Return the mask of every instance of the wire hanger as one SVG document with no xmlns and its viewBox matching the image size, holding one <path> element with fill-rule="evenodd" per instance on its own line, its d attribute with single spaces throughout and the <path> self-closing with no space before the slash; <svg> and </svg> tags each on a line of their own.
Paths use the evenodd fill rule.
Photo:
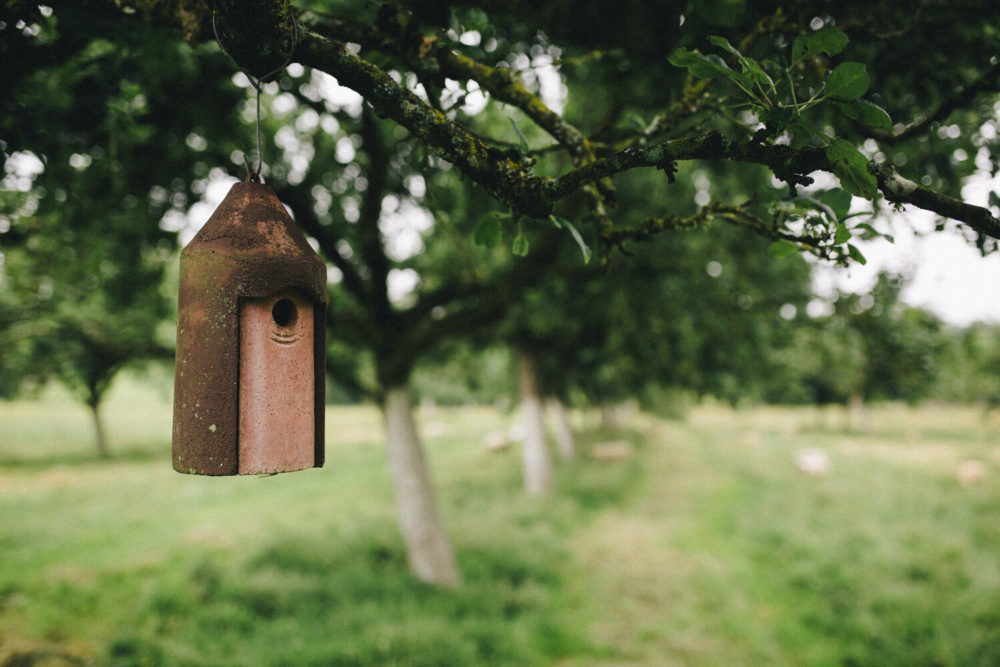
<svg viewBox="0 0 1000 667">
<path fill-rule="evenodd" d="M 298 44 L 298 24 L 294 12 L 289 11 L 288 0 L 286 0 L 285 5 L 286 12 L 291 16 L 293 31 L 293 37 L 291 46 L 283 63 L 266 74 L 255 77 L 240 65 L 224 45 L 217 30 L 216 19 L 217 12 L 213 9 L 212 16 L 212 27 L 215 38 L 221 49 L 237 66 L 254 89 L 256 94 L 256 125 L 257 165 L 256 170 L 252 170 L 248 157 L 244 152 L 244 162 L 247 172 L 246 182 L 261 183 L 260 175 L 263 165 L 261 141 L 261 122 L 260 103 L 262 87 L 265 82 L 283 69 L 290 63 Z"/>
</svg>

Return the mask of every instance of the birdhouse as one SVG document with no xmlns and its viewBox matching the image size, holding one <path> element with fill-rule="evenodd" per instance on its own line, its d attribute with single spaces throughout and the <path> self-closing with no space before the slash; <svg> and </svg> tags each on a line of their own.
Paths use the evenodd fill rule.
<svg viewBox="0 0 1000 667">
<path fill-rule="evenodd" d="M 324 446 L 326 268 L 269 186 L 251 182 L 237 182 L 195 238 L 181 252 L 173 430 L 173 467 L 179 472 L 204 475 L 267 474 L 323 466 Z"/>
</svg>

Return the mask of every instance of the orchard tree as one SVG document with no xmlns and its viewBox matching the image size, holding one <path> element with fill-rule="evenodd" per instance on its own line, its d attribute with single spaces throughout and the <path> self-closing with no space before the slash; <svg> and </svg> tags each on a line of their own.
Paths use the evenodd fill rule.
<svg viewBox="0 0 1000 667">
<path fill-rule="evenodd" d="M 3 185 L 0 200 L 0 398 L 57 378 L 84 402 L 92 414 L 98 455 L 109 455 L 99 404 L 118 370 L 142 359 L 171 359 L 171 344 L 156 332 L 172 311 L 172 297 L 161 288 L 166 265 L 176 259 L 174 233 L 156 224 L 164 214 L 199 196 L 197 182 L 232 151 L 234 135 L 243 133 L 231 123 L 201 116 L 197 109 L 208 100 L 235 100 L 239 93 L 226 84 L 230 66 L 222 55 L 199 59 L 186 46 L 168 41 L 161 50 L 144 50 L 145 37 L 120 24 L 94 20 L 88 13 L 70 8 L 60 13 L 62 32 L 37 30 L 26 24 L 7 20 L 0 34 L 0 76 L 9 92 L 0 103 L 0 143 L 4 151 Z M 194 79 L 204 81 L 201 87 L 186 88 L 183 98 L 177 95 L 177 83 Z M 40 19 L 52 20 L 52 10 L 32 9 Z M 101 24 L 105 29 L 98 39 L 86 32 Z M 202 134 L 213 134 L 213 150 L 207 150 Z"/>
<path fill-rule="evenodd" d="M 1000 405 L 1000 327 L 994 324 L 979 323 L 962 332 L 958 341 L 958 360 L 963 363 L 948 367 L 949 372 L 957 367 L 962 371 L 960 377 L 952 380 L 951 393 L 944 396 L 953 399 L 958 396 L 963 401 L 978 402 L 984 406 L 984 419 Z"/>
<path fill-rule="evenodd" d="M 777 368 L 768 382 L 768 400 L 783 403 L 850 404 L 859 417 L 864 402 L 890 400 L 914 403 L 930 397 L 969 401 L 976 398 L 963 392 L 961 385 L 971 375 L 981 356 L 973 346 L 962 348 L 967 341 L 975 340 L 978 328 L 974 327 L 963 333 L 951 330 L 934 314 L 924 309 L 907 305 L 899 299 L 906 282 L 902 276 L 881 272 L 871 290 L 867 294 L 841 293 L 829 304 L 830 313 L 804 319 L 793 329 L 790 344 L 777 351 Z"/>
<path fill-rule="evenodd" d="M 423 580 L 444 585 L 458 585 L 461 576 L 436 503 L 432 481 L 413 414 L 412 374 L 418 361 L 452 339 L 478 336 L 497 322 L 520 292 L 545 277 L 550 267 L 544 248 L 555 249 L 552 241 L 539 240 L 534 263 L 497 249 L 487 250 L 456 234 L 448 218 L 485 210 L 480 196 L 463 197 L 463 186 L 454 175 L 444 172 L 428 184 L 413 165 L 422 161 L 411 138 L 391 140 L 392 127 L 358 106 L 357 118 L 344 108 L 336 109 L 337 129 L 332 140 L 353 139 L 359 149 L 346 170 L 334 161 L 335 150 L 323 150 L 324 136 L 299 136 L 295 141 L 308 142 L 317 153 L 300 179 L 343 195 L 336 205 L 318 205 L 309 190 L 288 184 L 287 176 L 278 178 L 278 190 L 304 230 L 316 240 L 335 277 L 330 287 L 328 372 L 355 394 L 375 400 L 383 410 L 389 465 L 396 496 L 397 512 L 412 571 Z M 361 352 L 370 360 L 369 372 L 358 362 Z M 435 225 L 428 209 L 435 210 Z"/>
<path fill-rule="evenodd" d="M 864 400 L 900 400 L 916 402 L 932 394 L 938 377 L 942 374 L 940 367 L 947 354 L 952 337 L 938 316 L 923 309 L 906 305 L 899 299 L 904 283 L 901 277 L 881 272 L 871 293 L 864 295 L 841 295 L 835 305 L 836 311 L 833 316 L 843 318 L 862 342 L 865 360 L 861 392 Z"/>
<path fill-rule="evenodd" d="M 684 394 L 710 396 L 730 401 L 763 399 L 776 364 L 774 351 L 788 344 L 794 313 L 804 312 L 810 293 L 809 266 L 798 254 L 775 260 L 767 252 L 768 241 L 743 235 L 736 228 L 720 227 L 711 234 L 666 234 L 653 243 L 633 246 L 627 254 L 617 253 L 604 262 L 584 264 L 577 255 L 545 282 L 528 290 L 512 309 L 498 333 L 519 353 L 520 367 L 531 369 L 522 385 L 528 414 L 533 414 L 546 397 L 560 401 L 575 397 L 592 405 L 609 406 L 638 396 L 644 408 L 671 412 L 670 398 Z M 683 165 L 671 193 L 679 195 L 676 202 L 656 187 L 657 174 L 648 172 L 620 186 L 616 195 L 624 224 L 639 223 L 646 207 L 671 207 L 679 216 L 697 215 L 697 200 L 716 192 L 745 197 L 769 185 L 761 174 L 718 173 L 710 182 L 704 169 Z M 539 431 L 528 441 L 533 445 L 545 439 Z"/>
<path fill-rule="evenodd" d="M 766 252 L 767 242 L 744 238 L 726 227 L 711 235 L 673 235 L 650 247 L 639 247 L 631 256 L 614 258 L 612 268 L 585 273 L 564 271 L 530 290 L 513 310 L 508 335 L 518 347 L 529 349 L 537 359 L 542 393 L 566 399 L 572 392 L 599 406 L 643 395 L 642 388 L 671 388 L 730 401 L 765 399 L 768 379 L 775 369 L 774 351 L 784 348 L 791 339 L 796 314 L 804 311 L 810 295 L 809 266 L 797 255 L 773 261 Z M 654 400 L 655 389 L 646 398 Z"/>
</svg>

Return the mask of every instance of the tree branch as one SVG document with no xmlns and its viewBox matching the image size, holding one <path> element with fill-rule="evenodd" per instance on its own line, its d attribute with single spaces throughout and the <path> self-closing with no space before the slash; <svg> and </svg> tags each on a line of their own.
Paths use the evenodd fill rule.
<svg viewBox="0 0 1000 667">
<path fill-rule="evenodd" d="M 603 239 L 609 247 L 622 247 L 627 240 L 644 241 L 666 231 L 680 231 L 703 230 L 714 220 L 721 220 L 731 225 L 748 229 L 754 233 L 774 241 L 787 241 L 808 248 L 814 255 L 823 259 L 838 259 L 835 246 L 829 238 L 821 236 L 797 235 L 781 229 L 780 225 L 775 221 L 768 221 L 750 212 L 744 206 L 729 206 L 713 204 L 701 208 L 697 213 L 686 217 L 673 216 L 656 218 L 647 218 L 637 225 L 614 230 Z"/>
<path fill-rule="evenodd" d="M 893 144 L 925 133 L 933 123 L 945 120 L 954 111 L 965 107 L 975 99 L 978 95 L 997 91 L 1000 78 L 1000 61 L 970 84 L 959 89 L 941 103 L 935 111 L 921 120 L 908 126 L 896 135 L 887 131 L 870 128 L 866 128 L 872 136 L 886 142 Z"/>
<path fill-rule="evenodd" d="M 365 268 L 369 275 L 370 295 L 365 306 L 370 310 L 372 322 L 389 323 L 394 316 L 388 293 L 387 281 L 391 266 L 385 250 L 385 242 L 379 226 L 381 215 L 382 199 L 385 193 L 389 169 L 389 156 L 384 142 L 380 134 L 377 120 L 368 109 L 362 115 L 360 130 L 364 149 L 369 159 L 366 171 L 368 186 L 363 194 L 360 217 L 358 224 L 359 251 Z"/>
<path fill-rule="evenodd" d="M 496 97 L 517 105 L 575 155 L 575 168 L 557 178 L 533 176 L 530 165 L 501 152 L 412 93 L 376 66 L 346 51 L 343 44 L 300 25 L 297 60 L 334 76 L 340 84 L 359 92 L 379 115 L 393 120 L 515 212 L 538 219 L 550 215 L 554 203 L 581 190 L 589 193 L 602 234 L 610 230 L 601 195 L 592 189 L 602 180 L 637 167 L 661 168 L 672 179 L 675 161 L 695 159 L 740 161 L 765 165 L 779 178 L 793 185 L 811 183 L 810 172 L 833 169 L 821 147 L 800 148 L 730 140 L 715 132 L 699 137 L 687 137 L 653 145 L 632 147 L 589 162 L 585 137 L 558 115 L 548 109 L 505 72 L 480 64 L 444 47 L 431 51 L 442 69 L 454 75 L 475 80 Z M 877 173 L 879 188 L 892 203 L 914 205 L 967 224 L 981 234 L 1000 239 L 1000 222 L 990 211 L 937 193 L 884 170 Z M 123 11 L 134 10 L 156 20 L 183 26 L 189 39 L 204 35 L 204 21 L 208 11 L 204 0 L 80 0 L 88 8 Z M 259 51 L 261 66 L 287 53 L 289 24 L 284 2 L 258 0 L 264 25 L 245 39 Z M 905 137 L 988 88 L 989 82 L 1000 73 L 1000 65 L 995 65 L 975 82 L 950 98 L 930 118 L 903 132 Z M 221 19 L 231 30 L 245 6 L 234 0 L 218 0 Z M 241 48 L 230 43 L 226 45 L 234 55 Z M 253 62 L 242 62 L 244 67 L 255 67 Z M 328 19 L 323 26 L 338 25 Z"/>
<path fill-rule="evenodd" d="M 820 170 L 832 170 L 822 148 L 794 148 L 782 145 L 768 145 L 749 141 L 731 141 L 716 131 L 703 136 L 678 139 L 649 146 L 631 147 L 573 170 L 548 184 L 547 193 L 551 201 L 556 201 L 579 189 L 584 184 L 639 167 L 654 167 L 665 171 L 672 178 L 676 161 L 697 159 L 710 160 L 720 159 L 760 164 L 768 167 L 779 178 L 789 183 L 807 185 L 813 181 L 807 174 Z"/>
<path fill-rule="evenodd" d="M 453 299 L 439 298 L 437 293 L 428 295 L 414 308 L 405 314 L 407 342 L 411 349 L 424 351 L 440 343 L 457 332 L 486 331 L 504 316 L 509 305 L 518 299 L 524 291 L 540 283 L 556 269 L 555 259 L 560 243 L 556 234 L 549 233 L 533 246 L 530 257 L 513 262 L 509 268 L 491 280 L 461 289 L 458 294 L 449 287 L 442 288 L 441 296 L 454 295 Z M 444 317 L 437 319 L 426 316 L 435 305 L 450 305 Z"/>
<path fill-rule="evenodd" d="M 993 216 L 989 209 L 969 204 L 957 199 L 938 193 L 901 176 L 891 169 L 879 168 L 874 170 L 879 186 L 887 200 L 895 204 L 910 204 L 965 224 L 981 234 L 996 239 L 1000 239 L 1000 218 Z"/>
<path fill-rule="evenodd" d="M 212 0 L 215 11 L 214 25 L 213 29 L 222 47 L 245 72 L 258 79 L 272 74 L 293 56 L 297 39 L 293 9 L 290 3 L 283 0 L 261 0 L 251 3 L 241 0 Z M 247 4 L 253 4 L 252 10 L 248 9 Z"/>
<path fill-rule="evenodd" d="M 548 180 L 532 177 L 525 163 L 508 157 L 489 146 L 462 126 L 446 118 L 444 114 L 433 108 L 407 89 L 397 84 L 381 69 L 348 52 L 342 43 L 330 40 L 313 32 L 307 32 L 298 49 L 301 63 L 331 74 L 339 83 L 356 91 L 369 102 L 380 117 L 390 118 L 410 131 L 433 151 L 456 166 L 465 174 L 481 185 L 496 198 L 513 209 L 533 217 L 547 217 L 552 205 L 542 193 L 543 183 Z"/>
<path fill-rule="evenodd" d="M 360 303 L 366 303 L 370 298 L 370 288 L 361 275 L 354 264 L 343 257 L 337 247 L 341 237 L 334 226 L 321 224 L 311 207 L 311 194 L 303 188 L 284 187 L 277 190 L 280 199 L 291 207 L 294 214 L 295 222 L 302 228 L 304 232 L 317 240 L 323 253 L 324 258 L 335 266 L 342 274 L 345 289 Z"/>
</svg>

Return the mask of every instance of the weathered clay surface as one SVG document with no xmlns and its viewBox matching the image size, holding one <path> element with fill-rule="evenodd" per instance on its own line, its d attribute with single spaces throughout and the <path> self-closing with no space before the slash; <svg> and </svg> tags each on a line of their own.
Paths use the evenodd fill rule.
<svg viewBox="0 0 1000 667">
<path fill-rule="evenodd" d="M 211 475 L 233 475 L 239 473 L 239 360 L 240 354 L 239 313 L 241 299 L 260 298 L 293 289 L 313 305 L 313 336 L 312 355 L 314 410 L 314 466 L 323 464 L 326 268 L 295 225 L 270 186 L 252 183 L 236 183 L 200 232 L 181 253 L 173 433 L 173 466 L 180 472 Z"/>
<path fill-rule="evenodd" d="M 315 418 L 313 356 L 313 304 L 296 291 L 288 290 L 268 297 L 240 299 L 239 474 L 261 474 L 305 469 L 314 466 L 314 422 Z"/>
</svg>

